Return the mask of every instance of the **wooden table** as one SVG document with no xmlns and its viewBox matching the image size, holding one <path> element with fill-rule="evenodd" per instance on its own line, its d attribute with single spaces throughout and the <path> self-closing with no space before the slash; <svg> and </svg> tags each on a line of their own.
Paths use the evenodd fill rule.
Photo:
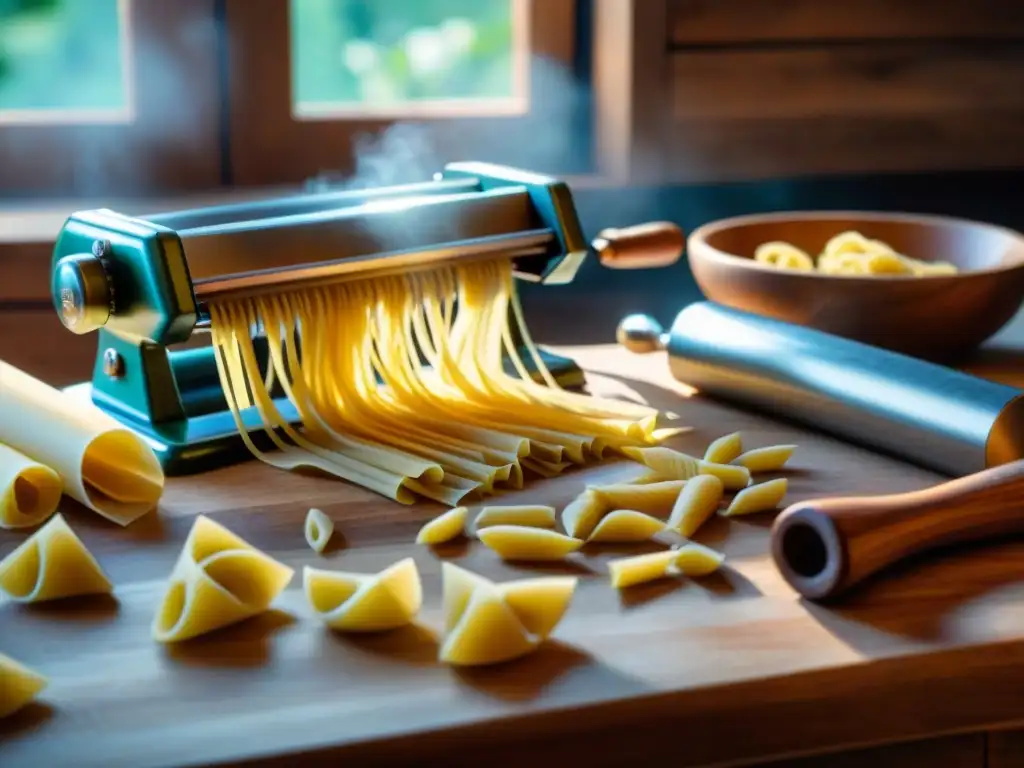
<svg viewBox="0 0 1024 768">
<path fill-rule="evenodd" d="M 766 555 L 770 516 L 711 521 L 696 538 L 727 553 L 728 566 L 720 575 L 699 581 L 665 581 L 618 592 L 609 587 L 603 564 L 631 549 L 589 551 L 570 566 L 532 569 L 504 564 L 478 542 L 448 547 L 436 553 L 412 543 L 419 526 L 440 510 L 433 505 L 402 507 L 340 482 L 292 475 L 253 462 L 202 476 L 170 481 L 159 511 L 124 530 L 68 503 L 64 513 L 116 583 L 116 600 L 83 600 L 59 607 L 30 608 L 0 603 L 0 649 L 52 677 L 42 701 L 0 725 L 0 764 L 3 768 L 200 765 L 563 765 L 576 758 L 588 766 L 637 765 L 705 766 L 746 764 L 817 752 L 847 750 L 847 755 L 779 763 L 788 766 L 1022 766 L 1024 740 L 1014 733 L 994 733 L 1024 720 L 1024 541 L 1009 541 L 950 552 L 887 572 L 831 610 L 801 601 L 783 582 Z M 206 514 L 297 569 L 307 563 L 370 572 L 412 554 L 424 578 L 425 604 L 419 628 L 359 639 L 334 635 L 312 619 L 297 578 L 270 613 L 181 647 L 165 648 L 149 640 L 155 603 L 196 513 Z M 904 491 L 934 484 L 937 476 L 833 440 L 688 395 L 669 377 L 664 356 L 635 357 L 609 346 L 568 349 L 588 368 L 595 391 L 639 398 L 675 412 L 696 429 L 671 444 L 694 453 L 725 432 L 742 429 L 749 446 L 794 441 L 789 502 L 822 495 Z M 501 581 L 528 573 L 569 571 L 583 577 L 575 601 L 551 642 L 526 659 L 488 670 L 457 671 L 436 662 L 442 558 Z M 511 499 L 563 505 L 588 482 L 632 475 L 635 465 L 614 464 L 536 484 Z M 335 519 L 341 543 L 322 560 L 305 545 L 301 522 L 312 505 Z M 0 531 L 0 556 L 15 548 L 24 535 Z M 853 748 L 898 741 L 909 742 L 850 753 Z"/>
</svg>

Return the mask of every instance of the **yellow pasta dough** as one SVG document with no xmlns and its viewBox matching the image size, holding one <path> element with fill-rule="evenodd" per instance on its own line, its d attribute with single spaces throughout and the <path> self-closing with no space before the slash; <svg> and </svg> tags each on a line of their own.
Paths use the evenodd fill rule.
<svg viewBox="0 0 1024 768">
<path fill-rule="evenodd" d="M 666 527 L 663 521 L 638 511 L 623 509 L 610 512 L 602 518 L 588 538 L 588 542 L 625 543 L 646 541 Z"/>
<path fill-rule="evenodd" d="M 63 490 L 63 486 L 58 473 L 52 469 L 29 458 L 0 442 L 0 528 L 13 529 L 33 527 L 47 520 L 57 509 Z"/>
<path fill-rule="evenodd" d="M 496 584 L 478 575 L 445 561 L 442 566 L 444 630 L 445 636 L 438 655 L 442 662 L 458 666 L 476 666 L 496 664 L 519 658 L 535 650 L 553 632 L 570 605 L 578 580 L 574 577 L 542 577 Z"/>
<path fill-rule="evenodd" d="M 736 516 L 761 512 L 776 509 L 781 503 L 788 489 L 788 483 L 786 477 L 750 486 L 737 493 L 728 507 L 722 514 L 726 516 Z"/>
<path fill-rule="evenodd" d="M 31 603 L 94 594 L 110 594 L 113 590 L 112 584 L 97 561 L 61 515 L 57 514 L 0 562 L 0 591 L 16 602 Z"/>
<path fill-rule="evenodd" d="M 717 571 L 725 560 L 724 554 L 703 545 L 693 542 L 689 542 L 674 550 L 675 556 L 672 563 L 675 569 L 684 575 L 692 577 L 698 577 L 708 575 Z"/>
<path fill-rule="evenodd" d="M 810 255 L 789 243 L 775 241 L 762 244 L 755 249 L 754 261 L 784 269 L 795 269 L 803 271 L 815 270 L 824 274 L 869 276 L 880 275 L 912 276 L 943 275 L 957 274 L 959 269 L 949 262 L 927 262 L 900 254 L 884 241 L 868 238 L 856 231 L 844 231 L 830 238 L 815 261 Z"/>
<path fill-rule="evenodd" d="M 650 514 L 662 514 L 667 516 L 680 492 L 687 480 L 670 480 L 640 485 L 626 483 L 600 486 L 595 486 L 591 488 L 604 503 L 605 509 L 614 508 L 630 509 Z"/>
<path fill-rule="evenodd" d="M 814 260 L 805 252 L 789 243 L 775 241 L 761 244 L 755 251 L 754 261 L 779 268 L 803 271 L 810 271 L 814 269 Z"/>
<path fill-rule="evenodd" d="M 48 679 L 42 675 L 0 652 L 0 719 L 7 717 L 17 712 L 36 698 L 48 685 Z"/>
<path fill-rule="evenodd" d="M 720 480 L 726 490 L 736 490 L 746 487 L 751 481 L 750 471 L 745 467 L 729 464 L 720 464 L 704 461 L 700 461 L 700 474 L 714 476 Z"/>
<path fill-rule="evenodd" d="M 498 525 L 509 525 L 533 527 L 554 527 L 556 519 L 556 511 L 554 507 L 537 505 L 510 505 L 508 506 L 492 506 L 481 509 L 474 521 L 474 526 L 477 530 L 487 527 Z"/>
<path fill-rule="evenodd" d="M 668 448 L 659 446 L 642 448 L 628 447 L 621 449 L 625 455 L 645 465 L 663 481 L 686 480 L 697 475 L 699 470 L 698 461 L 694 458 L 681 452 Z"/>
<path fill-rule="evenodd" d="M 729 464 L 743 452 L 742 436 L 740 432 L 733 432 L 717 439 L 710 444 L 705 453 L 704 458 L 705 461 L 717 464 Z"/>
<path fill-rule="evenodd" d="M 592 488 L 581 493 L 563 509 L 561 516 L 563 527 L 568 535 L 580 539 L 586 539 L 590 535 L 607 508 L 605 501 Z"/>
<path fill-rule="evenodd" d="M 307 514 L 304 527 L 304 533 L 308 544 L 315 552 L 322 553 L 325 549 L 334 531 L 334 523 L 328 516 L 319 509 L 311 508 Z"/>
<path fill-rule="evenodd" d="M 613 588 L 624 588 L 659 579 L 673 574 L 673 565 L 677 556 L 677 552 L 672 550 L 621 558 L 610 561 L 608 565 L 611 584 Z"/>
<path fill-rule="evenodd" d="M 306 598 L 319 617 L 332 629 L 350 632 L 375 632 L 393 629 L 410 624 L 422 606 L 423 596 L 420 575 L 413 559 L 406 558 L 375 575 L 317 569 L 307 566 L 303 569 L 303 581 Z"/>
<path fill-rule="evenodd" d="M 142 438 L 126 428 L 87 399 L 77 399 L 0 360 L 0 442 L 59 473 L 64 492 L 91 510 L 120 525 L 127 525 L 156 507 L 163 491 L 164 475 L 155 453 Z"/>
<path fill-rule="evenodd" d="M 291 580 L 295 569 L 275 560 L 210 518 L 200 515 L 196 519 L 170 576 L 168 585 L 159 603 L 152 627 L 152 636 L 157 642 L 166 643 L 184 641 L 247 619 L 266 611 Z"/>
<path fill-rule="evenodd" d="M 479 530 L 477 537 L 504 560 L 537 561 L 561 560 L 567 555 L 580 549 L 584 541 L 547 529 L 510 525 L 498 525 Z"/>
<path fill-rule="evenodd" d="M 774 445 L 750 450 L 735 458 L 732 463 L 746 468 L 752 473 L 778 471 L 787 463 L 796 449 L 796 445 Z"/>
<path fill-rule="evenodd" d="M 714 475 L 700 475 L 687 482 L 678 496 L 669 516 L 667 527 L 688 538 L 693 536 L 704 522 L 718 509 L 724 494 L 724 484 Z"/>
<path fill-rule="evenodd" d="M 420 530 L 417 536 L 416 543 L 421 544 L 433 545 L 445 543 L 454 539 L 464 533 L 468 511 L 468 507 L 455 507 L 426 523 Z"/>
</svg>

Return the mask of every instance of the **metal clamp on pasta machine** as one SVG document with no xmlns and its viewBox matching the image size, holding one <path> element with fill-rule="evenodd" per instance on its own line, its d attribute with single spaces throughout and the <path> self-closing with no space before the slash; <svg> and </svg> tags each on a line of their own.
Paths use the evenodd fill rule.
<svg viewBox="0 0 1024 768">
<path fill-rule="evenodd" d="M 56 242 L 51 277 L 53 302 L 64 325 L 76 334 L 99 332 L 99 352 L 91 381 L 71 388 L 150 441 L 169 474 L 184 474 L 230 463 L 249 457 L 223 395 L 211 347 L 168 350 L 189 341 L 196 332 L 209 328 L 208 302 L 215 299 L 437 267 L 480 258 L 511 258 L 517 279 L 548 285 L 570 283 L 589 252 L 596 252 L 602 264 L 612 268 L 666 266 L 679 259 L 686 242 L 677 226 L 662 222 L 603 232 L 591 245 L 585 241 L 568 185 L 555 179 L 507 167 L 478 163 L 450 164 L 430 182 L 380 188 L 304 194 L 263 201 L 135 217 L 104 209 L 79 212 L 68 218 Z M 573 361 L 545 353 L 544 360 L 563 387 L 582 386 L 582 373 Z M 258 446 L 270 448 L 257 409 L 244 410 L 241 418 Z M 279 389 L 271 393 L 282 416 L 297 423 L 297 411 Z M 258 340 L 263 370 L 269 357 L 265 339 Z"/>
</svg>

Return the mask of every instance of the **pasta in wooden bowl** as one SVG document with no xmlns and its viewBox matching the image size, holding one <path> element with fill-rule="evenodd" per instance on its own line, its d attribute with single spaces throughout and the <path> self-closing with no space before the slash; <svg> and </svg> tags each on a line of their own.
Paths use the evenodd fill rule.
<svg viewBox="0 0 1024 768">
<path fill-rule="evenodd" d="M 1024 235 L 993 225 L 948 217 L 876 212 L 794 212 L 742 216 L 710 223 L 692 232 L 688 243 L 689 261 L 696 281 L 707 299 L 724 305 L 802 325 L 918 357 L 947 362 L 962 357 L 1000 330 L 1017 312 L 1024 297 Z"/>
</svg>

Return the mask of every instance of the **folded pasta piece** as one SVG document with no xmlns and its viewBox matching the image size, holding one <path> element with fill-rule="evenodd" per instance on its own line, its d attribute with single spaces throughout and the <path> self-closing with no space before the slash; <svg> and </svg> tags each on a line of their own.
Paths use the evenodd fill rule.
<svg viewBox="0 0 1024 768">
<path fill-rule="evenodd" d="M 605 500 L 593 489 L 589 489 L 581 493 L 563 509 L 561 516 L 563 527 L 568 535 L 576 538 L 583 539 L 588 538 L 607 508 Z"/>
<path fill-rule="evenodd" d="M 333 629 L 350 632 L 376 632 L 394 629 L 411 623 L 421 608 L 423 599 L 422 584 L 415 562 L 412 558 L 405 558 L 377 574 L 366 574 L 316 569 L 306 565 L 303 571 L 304 590 L 308 602 L 322 620 Z"/>
<path fill-rule="evenodd" d="M 744 453 L 732 460 L 732 464 L 745 467 L 752 473 L 777 471 L 783 468 L 793 454 L 797 446 L 793 445 L 774 445 L 751 450 Z"/>
<path fill-rule="evenodd" d="M 726 558 L 723 554 L 703 545 L 693 542 L 689 542 L 674 550 L 676 556 L 672 562 L 673 567 L 686 576 L 697 577 L 708 575 L 718 570 Z"/>
<path fill-rule="evenodd" d="M 656 518 L 634 510 L 623 509 L 612 511 L 603 517 L 588 538 L 590 542 L 625 543 L 647 541 L 656 534 L 665 529 L 666 523 Z"/>
<path fill-rule="evenodd" d="M 703 523 L 717 510 L 724 494 L 723 482 L 713 475 L 699 475 L 686 483 L 676 500 L 669 517 L 667 527 L 676 531 L 686 538 L 692 537 Z"/>
<path fill-rule="evenodd" d="M 698 475 L 698 460 L 684 453 L 665 447 L 622 447 L 622 452 L 628 457 L 643 464 L 659 475 L 661 479 L 666 481 L 677 480 L 686 480 Z"/>
<path fill-rule="evenodd" d="M 463 534 L 468 513 L 468 507 L 455 507 L 426 523 L 420 530 L 416 539 L 417 544 L 435 545 L 445 543 Z"/>
<path fill-rule="evenodd" d="M 556 511 L 554 507 L 538 505 L 509 505 L 507 506 L 492 506 L 482 508 L 475 519 L 474 526 L 477 530 L 487 527 L 498 525 L 511 525 L 543 528 L 554 527 L 556 519 Z"/>
<path fill-rule="evenodd" d="M 675 573 L 673 567 L 678 553 L 673 550 L 658 552 L 616 559 L 609 562 L 608 566 L 611 584 L 613 588 L 624 588 L 666 577 Z"/>
<path fill-rule="evenodd" d="M 478 537 L 486 546 L 494 551 L 504 560 L 537 561 L 546 561 L 561 560 L 567 555 L 580 549 L 584 541 L 547 529 L 510 525 L 499 525 L 483 529 L 478 532 Z"/>
<path fill-rule="evenodd" d="M 722 483 L 726 490 L 739 490 L 750 484 L 751 478 L 750 471 L 745 467 L 729 464 L 721 464 L 704 461 L 700 461 L 700 474 L 716 476 Z"/>
<path fill-rule="evenodd" d="M 0 528 L 13 529 L 33 527 L 47 520 L 57 509 L 63 490 L 63 486 L 59 474 L 52 469 L 31 459 L 10 447 L 0 443 Z"/>
<path fill-rule="evenodd" d="M 152 636 L 155 641 L 165 643 L 184 641 L 250 618 L 266 611 L 294 576 L 294 569 L 275 560 L 210 518 L 200 515 L 196 519 L 170 576 L 168 585 L 160 601 L 152 626 Z"/>
<path fill-rule="evenodd" d="M 737 457 L 743 453 L 742 436 L 740 432 L 734 432 L 718 438 L 710 444 L 705 453 L 704 458 L 705 461 L 717 464 L 729 464 Z"/>
<path fill-rule="evenodd" d="M 535 458 L 531 457 L 520 460 L 522 467 L 546 478 L 551 478 L 559 476 L 564 470 L 572 466 L 572 462 L 548 462 Z"/>
<path fill-rule="evenodd" d="M 61 514 L 57 514 L 48 522 L 0 562 L 0 591 L 18 603 L 31 603 L 94 594 L 110 594 L 113 590 L 112 584 L 97 561 L 70 527 Z"/>
<path fill-rule="evenodd" d="M 36 698 L 40 692 L 46 688 L 49 682 L 47 678 L 0 652 L 0 719 L 7 717 L 20 710 Z"/>
<path fill-rule="evenodd" d="M 788 482 L 786 478 L 780 478 L 768 482 L 752 485 L 739 492 L 733 499 L 728 508 L 720 513 L 725 516 L 736 516 L 774 510 L 780 505 L 788 489 Z"/>
<path fill-rule="evenodd" d="M 604 503 L 606 508 L 615 508 L 630 509 L 647 513 L 668 515 L 679 494 L 687 481 L 680 479 L 640 485 L 625 483 L 590 487 Z"/>
<path fill-rule="evenodd" d="M 312 508 L 308 511 L 304 526 L 304 533 L 307 542 L 312 549 L 319 553 L 323 552 L 334 532 L 334 523 L 328 516 L 319 509 Z"/>
<path fill-rule="evenodd" d="M 78 399 L 53 387 L 0 360 L 0 441 L 58 473 L 65 492 L 83 505 L 123 527 L 155 508 L 163 492 L 164 474 L 154 452 L 142 438 L 124 427 L 87 399 Z"/>
<path fill-rule="evenodd" d="M 495 584 L 479 575 L 446 562 L 442 566 L 445 637 L 438 656 L 442 662 L 459 666 L 476 666 L 500 663 L 522 657 L 536 649 L 554 630 L 568 609 L 579 579 L 573 577 L 542 577 Z"/>
</svg>

